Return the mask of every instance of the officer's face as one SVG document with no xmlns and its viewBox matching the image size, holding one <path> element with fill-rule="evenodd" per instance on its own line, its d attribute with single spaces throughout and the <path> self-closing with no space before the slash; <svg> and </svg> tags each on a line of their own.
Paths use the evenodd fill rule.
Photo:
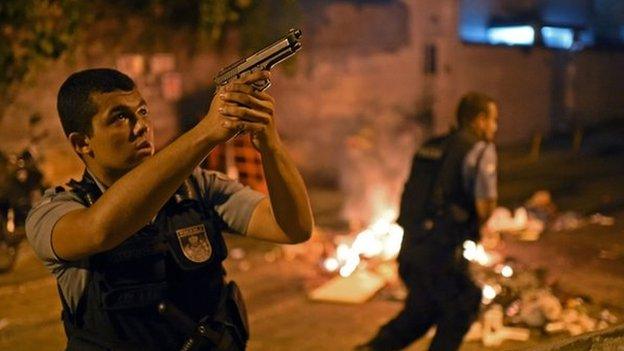
<svg viewBox="0 0 624 351">
<path fill-rule="evenodd" d="M 490 142 L 494 141 L 495 136 L 498 128 L 498 109 L 495 103 L 488 103 L 488 112 L 485 116 L 483 126 L 483 133 L 484 139 Z"/>
<path fill-rule="evenodd" d="M 152 123 L 148 117 L 147 105 L 138 91 L 135 89 L 129 92 L 119 91 L 104 93 L 95 93 L 91 95 L 91 99 L 98 107 L 98 111 L 92 121 L 93 134 L 89 138 L 89 144 L 90 152 L 88 156 L 99 166 L 109 171 L 124 171 L 129 170 L 154 153 Z"/>
</svg>

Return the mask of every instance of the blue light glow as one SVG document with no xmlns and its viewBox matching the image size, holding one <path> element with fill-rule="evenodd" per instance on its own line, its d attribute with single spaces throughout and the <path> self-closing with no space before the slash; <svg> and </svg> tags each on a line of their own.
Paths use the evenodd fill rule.
<svg viewBox="0 0 624 351">
<path fill-rule="evenodd" d="M 546 27 L 542 27 L 541 32 L 544 43 L 545 46 L 553 48 L 562 49 L 570 49 L 574 43 L 574 34 L 573 30 L 568 28 L 552 27 L 544 26 Z"/>
<path fill-rule="evenodd" d="M 490 44 L 497 45 L 501 44 L 506 45 L 532 45 L 534 42 L 535 33 L 533 27 L 526 25 L 521 26 L 516 26 L 494 27 L 488 28 L 487 33 L 488 40 Z"/>
<path fill-rule="evenodd" d="M 587 29 L 579 32 L 579 36 L 578 41 L 582 43 L 583 46 L 590 46 L 595 44 L 595 36 L 593 30 L 589 29 Z"/>
</svg>

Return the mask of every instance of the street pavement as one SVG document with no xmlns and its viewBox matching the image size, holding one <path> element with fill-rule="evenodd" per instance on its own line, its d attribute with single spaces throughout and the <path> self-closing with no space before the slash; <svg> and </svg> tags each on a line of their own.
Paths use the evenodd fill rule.
<svg viewBox="0 0 624 351">
<path fill-rule="evenodd" d="M 346 305 L 312 302 L 307 297 L 307 292 L 329 279 L 314 262 L 297 258 L 289 260 L 282 256 L 276 246 L 241 238 L 227 238 L 231 248 L 239 248 L 238 259 L 229 259 L 227 265 L 229 277 L 239 282 L 247 301 L 252 332 L 249 347 L 250 351 L 309 350 L 349 350 L 372 335 L 377 328 L 399 311 L 401 303 L 387 298 L 387 294 L 380 294 L 368 302 L 358 305 Z M 529 266 L 547 268 L 549 281 L 558 283 L 556 288 L 572 296 L 582 295 L 617 312 L 624 310 L 624 251 L 621 244 L 624 240 L 624 212 L 616 214 L 616 224 L 611 227 L 587 226 L 574 231 L 544 233 L 539 241 L 528 243 L 507 239 L 503 249 L 508 255 Z M 64 345 L 64 336 L 59 318 L 60 308 L 54 280 L 37 259 L 25 241 L 20 248 L 20 255 L 13 271 L 0 276 L 0 350 L 25 351 L 61 350 Z M 546 338 L 533 331 L 530 343 L 506 342 L 495 350 L 517 349 L 537 345 L 553 338 Z M 484 349 L 479 342 L 468 342 L 462 347 L 463 351 Z M 425 350 L 429 340 L 423 340 L 409 347 L 410 351 Z"/>
</svg>

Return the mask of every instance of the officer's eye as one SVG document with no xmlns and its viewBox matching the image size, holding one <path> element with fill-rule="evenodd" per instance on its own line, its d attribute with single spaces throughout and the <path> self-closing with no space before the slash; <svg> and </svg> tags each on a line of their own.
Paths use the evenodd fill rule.
<svg viewBox="0 0 624 351">
<path fill-rule="evenodd" d="M 119 112 L 114 114 L 112 120 L 111 118 L 111 123 L 119 122 L 123 122 L 129 120 L 131 116 L 130 113 L 126 112 Z"/>
<path fill-rule="evenodd" d="M 150 113 L 149 112 L 147 108 L 141 108 L 140 110 L 139 108 L 138 114 L 145 117 L 146 116 Z"/>
<path fill-rule="evenodd" d="M 130 114 L 126 112 L 120 112 L 115 115 L 115 120 L 126 120 L 130 118 Z"/>
</svg>

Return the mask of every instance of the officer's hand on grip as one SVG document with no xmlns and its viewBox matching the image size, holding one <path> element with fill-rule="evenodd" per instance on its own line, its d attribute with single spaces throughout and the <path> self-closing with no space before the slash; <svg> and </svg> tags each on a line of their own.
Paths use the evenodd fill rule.
<svg viewBox="0 0 624 351">
<path fill-rule="evenodd" d="M 235 80 L 220 88 L 212 102 L 211 108 L 206 119 L 211 119 L 207 122 L 211 125 L 217 124 L 219 128 L 215 134 L 218 141 L 226 141 L 233 136 L 242 132 L 248 132 L 252 134 L 255 147 L 259 149 L 270 148 L 277 144 L 278 138 L 273 121 L 274 105 L 274 100 L 268 93 L 256 91 L 251 85 L 255 81 L 269 79 L 270 75 L 269 71 L 259 71 L 251 74 L 241 79 Z"/>
</svg>

